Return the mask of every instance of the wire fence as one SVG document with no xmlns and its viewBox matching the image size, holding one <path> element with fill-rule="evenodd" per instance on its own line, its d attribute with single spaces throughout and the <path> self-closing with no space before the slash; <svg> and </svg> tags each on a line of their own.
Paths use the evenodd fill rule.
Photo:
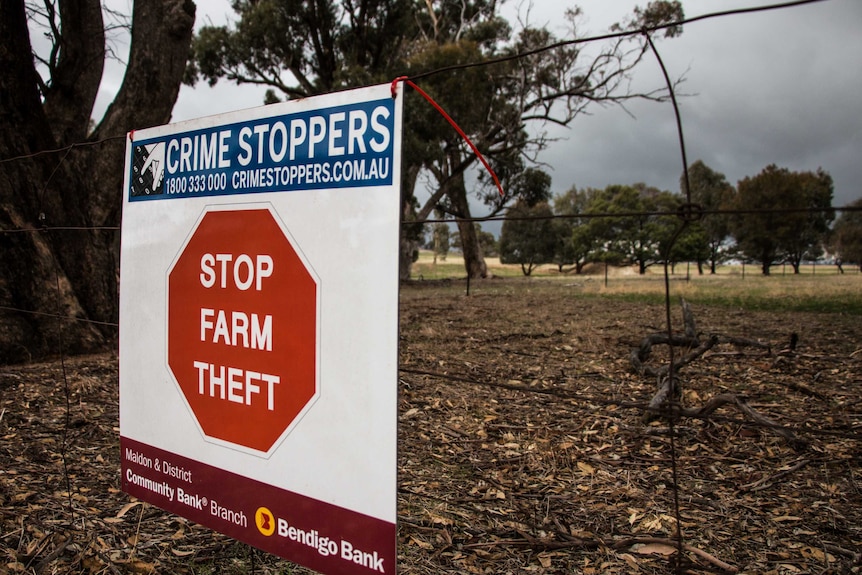
<svg viewBox="0 0 862 575">
<path fill-rule="evenodd" d="M 639 375 L 649 374 L 662 398 L 626 399 L 620 374 L 608 376 L 606 371 L 587 373 L 582 370 L 575 376 L 544 377 L 542 385 L 523 384 L 533 379 L 515 359 L 502 368 L 465 364 L 457 369 L 430 369 L 431 361 L 406 362 L 400 369 L 402 383 L 441 382 L 454 386 L 482 388 L 509 398 L 542 397 L 564 411 L 577 404 L 593 406 L 598 417 L 612 417 L 617 410 L 633 410 L 661 423 L 660 427 L 648 426 L 635 432 L 645 439 L 656 433 L 661 436 L 663 448 L 662 481 L 667 484 L 670 502 L 664 528 L 660 521 L 652 531 L 666 533 L 661 537 L 628 536 L 623 538 L 613 536 L 620 530 L 605 526 L 605 531 L 589 535 L 573 532 L 570 525 L 550 525 L 521 518 L 518 525 L 530 527 L 531 533 L 523 533 L 516 528 L 500 529 L 491 539 L 483 540 L 481 532 L 461 541 L 458 554 L 477 552 L 487 553 L 492 547 L 530 547 L 540 555 L 557 550 L 597 547 L 621 551 L 635 545 L 671 545 L 671 551 L 659 549 L 658 553 L 667 558 L 665 567 L 674 573 L 707 572 L 732 573 L 740 568 L 695 547 L 701 531 L 715 526 L 693 524 L 683 497 L 692 498 L 691 483 L 702 466 L 726 460 L 710 453 L 689 456 L 700 445 L 687 426 L 687 421 L 696 420 L 743 429 L 757 429 L 809 445 L 812 439 L 840 439 L 858 443 L 862 438 L 857 424 L 841 426 L 828 419 L 839 416 L 825 409 L 824 421 L 818 422 L 788 417 L 778 423 L 759 414 L 737 397 L 725 397 L 725 401 L 739 407 L 738 417 L 721 415 L 706 406 L 698 410 L 685 407 L 683 399 L 689 389 L 696 386 L 697 375 L 690 376 L 687 367 L 722 342 L 718 337 L 705 340 L 673 320 L 672 267 L 666 254 L 661 263 L 664 298 L 662 328 L 655 330 L 648 346 L 645 340 L 636 343 L 632 362 L 637 370 L 636 358 L 645 361 L 653 346 L 664 345 L 660 366 L 650 371 L 642 370 Z M 551 50 L 564 46 L 635 35 L 643 35 L 661 67 L 676 118 L 684 186 L 684 202 L 681 210 L 554 215 L 543 218 L 500 217 L 472 218 L 475 223 L 524 219 L 548 219 L 639 218 L 671 215 L 678 219 L 672 238 L 665 248 L 667 254 L 682 233 L 691 223 L 702 217 L 763 213 L 778 215 L 824 212 L 822 208 L 747 210 L 726 209 L 706 210 L 692 202 L 688 173 L 688 163 L 680 113 L 673 85 L 656 48 L 652 43 L 651 34 L 668 27 L 692 24 L 706 19 L 800 6 L 823 0 L 805 0 L 755 8 L 718 12 L 660 26 L 562 42 L 539 50 Z M 399 513 L 399 521 L 409 530 L 409 540 L 425 550 L 423 535 L 431 532 L 440 537 L 449 532 L 441 528 L 458 522 L 458 513 L 450 510 L 460 505 L 446 498 L 450 513 L 426 519 L 412 514 L 418 508 L 414 500 L 443 500 L 442 496 L 420 488 L 420 474 L 414 467 L 406 464 L 399 497 L 404 498 L 405 510 Z M 94 540 L 100 535 L 82 519 L 77 523 L 79 502 L 74 500 L 76 476 L 70 472 L 69 448 L 70 436 L 76 432 L 75 423 L 72 419 L 72 391 L 64 342 L 57 341 L 56 355 L 59 359 L 65 417 L 61 427 L 60 452 L 68 507 L 60 521 L 68 530 L 81 530 Z M 482 437 L 478 431 L 449 426 L 441 429 L 425 427 L 420 430 L 431 434 L 432 456 L 437 448 L 468 450 Z M 850 534 L 839 544 L 825 543 L 823 552 L 839 570 L 845 568 L 859 569 L 862 549 L 851 544 L 860 545 L 858 525 L 850 525 Z M 57 168 L 70 159 L 76 149 L 84 147 L 126 145 L 124 135 L 0 160 L 0 168 L 10 162 L 26 162 L 42 156 L 53 154 L 58 156 Z M 756 479 L 738 490 L 742 493 L 773 485 L 805 466 L 828 460 L 828 453 L 810 451 L 794 464 Z M 46 317 L 62 322 L 84 322 L 118 330 L 118 323 L 91 320 L 61 312 L 25 309 L 11 305 L 2 305 L 0 312 Z M 119 232 L 119 226 L 88 227 L 55 225 L 36 226 L 24 225 L 16 228 L 0 230 L 2 235 L 97 231 Z M 478 502 L 509 493 L 517 495 L 518 490 L 487 473 L 481 474 L 487 485 L 495 486 L 496 492 L 487 487 L 479 499 L 465 496 L 461 508 L 475 508 Z M 846 357 L 809 357 L 802 360 L 820 362 L 821 372 L 830 361 L 837 370 L 856 371 L 860 357 L 858 351 Z M 753 361 L 791 361 L 802 356 L 792 343 L 783 349 L 767 349 Z M 36 548 L 28 550 L 31 559 L 25 569 L 37 572 L 48 567 L 51 556 L 40 555 Z M 445 68 L 413 77 L 417 81 L 432 74 L 451 74 L 468 67 L 490 65 L 501 60 Z M 592 393 L 580 391 L 574 384 L 592 382 L 594 378 L 605 379 L 607 385 Z M 581 474 L 599 483 L 595 459 L 580 466 Z M 787 383 L 788 387 L 808 397 L 819 397 L 816 389 L 807 385 Z M 858 474 L 858 455 L 846 461 L 851 479 Z M 559 447 L 568 443 L 547 429 L 546 439 Z M 511 435 L 504 425 L 498 423 L 495 432 L 501 442 Z M 832 213 L 861 211 L 859 207 L 844 206 L 827 209 Z M 497 458 L 492 462 L 479 453 L 471 451 L 476 460 L 499 467 Z M 511 461 L 523 462 L 526 456 L 519 447 L 510 449 L 516 453 Z M 18 536 L 23 540 L 26 530 L 23 521 L 20 533 L 2 533 L 3 538 Z M 40 188 L 43 194 L 50 194 L 52 173 Z M 537 478 L 527 475 L 517 478 L 519 485 L 529 483 Z M 407 223 L 452 223 L 451 218 Z M 538 431 L 522 426 L 519 433 L 541 435 Z M 410 419 L 411 408 L 399 415 L 403 423 Z M 740 346 L 757 344 L 739 340 L 724 342 Z M 811 263 L 811 275 L 827 275 Z M 584 572 L 598 572 L 599 567 L 582 566 Z M 255 571 L 255 553 L 250 552 L 251 570 Z M 521 495 L 526 500 L 533 496 L 525 487 Z M 539 52 L 533 51 L 508 58 L 522 58 Z M 57 310 L 63 310 L 57 285 Z M 538 467 L 525 465 L 529 473 L 538 473 Z M 515 399 L 528 410 L 531 402 Z M 454 417 L 458 410 L 451 406 L 447 411 Z M 460 528 L 462 534 L 470 531 L 469 524 Z M 506 539 L 499 533 L 520 534 Z M 543 495 L 549 507 L 553 498 Z M 405 424 L 411 434 L 418 430 Z M 566 512 L 577 514 L 576 510 L 566 507 Z M 830 569 L 830 560 L 824 559 L 825 567 Z M 6 368 L 0 376 L 13 373 Z M 542 348 L 538 355 L 546 354 L 548 349 Z M 651 480 L 662 474 L 648 474 Z M 509 444 L 523 443 L 512 438 Z M 744 263 L 740 275 L 745 276 Z M 117 568 L 105 567 L 107 572 Z M 841 414 L 848 415 L 845 407 Z"/>
</svg>

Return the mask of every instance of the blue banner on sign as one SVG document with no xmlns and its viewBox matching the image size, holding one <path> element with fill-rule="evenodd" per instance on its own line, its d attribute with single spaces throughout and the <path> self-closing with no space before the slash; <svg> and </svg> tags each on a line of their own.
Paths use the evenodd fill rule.
<svg viewBox="0 0 862 575">
<path fill-rule="evenodd" d="M 383 99 L 223 125 L 135 142 L 132 151 L 129 196 L 130 201 L 321 189 L 391 185 L 393 176 L 394 106 L 392 99 Z"/>
</svg>

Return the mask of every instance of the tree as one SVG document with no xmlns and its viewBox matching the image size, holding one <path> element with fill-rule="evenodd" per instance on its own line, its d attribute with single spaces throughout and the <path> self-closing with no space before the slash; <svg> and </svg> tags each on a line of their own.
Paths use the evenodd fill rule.
<svg viewBox="0 0 862 575">
<path fill-rule="evenodd" d="M 481 225 L 477 221 L 473 227 L 483 255 L 489 257 L 495 257 L 499 256 L 499 242 L 493 233 L 483 230 Z M 457 229 L 450 234 L 450 246 L 457 246 L 456 250 L 461 251 L 461 247 L 460 231 Z"/>
<path fill-rule="evenodd" d="M 579 214 L 583 217 L 568 219 L 572 226 L 570 242 L 566 249 L 570 250 L 572 259 L 579 273 L 583 265 L 589 260 L 618 263 L 628 260 L 628 254 L 619 249 L 619 241 L 626 225 L 625 218 L 619 218 L 611 214 L 620 211 L 629 211 L 618 206 L 623 201 L 622 196 L 633 189 L 622 186 L 609 186 L 603 190 L 590 188 L 578 191 L 575 187 L 555 199 L 555 211 L 559 214 Z"/>
<path fill-rule="evenodd" d="M 679 197 L 638 182 L 631 186 L 611 185 L 595 194 L 584 213 L 593 216 L 589 225 L 589 234 L 604 253 L 603 258 L 612 261 L 628 262 L 637 265 L 639 274 L 645 274 L 648 267 L 662 261 L 668 252 L 669 244 L 679 223 L 675 215 L 658 215 L 654 212 L 674 212 L 680 202 Z"/>
<path fill-rule="evenodd" d="M 702 263 L 708 260 L 710 254 L 706 234 L 703 227 L 698 225 L 698 221 L 687 225 L 676 238 L 670 249 L 669 257 L 669 261 L 673 273 L 675 269 L 675 265 L 680 262 L 696 262 L 699 276 L 703 274 L 703 268 Z"/>
<path fill-rule="evenodd" d="M 738 183 L 736 196 L 732 204 L 734 208 L 745 211 L 732 219 L 732 230 L 738 246 L 745 255 L 760 262 L 763 275 L 769 275 L 770 266 L 779 261 L 786 261 L 792 265 L 795 273 L 799 273 L 800 262 L 807 257 L 818 257 L 822 250 L 821 246 L 833 217 L 831 207 L 833 188 L 831 176 L 820 168 L 815 172 L 792 172 L 785 168 L 779 168 L 773 164 L 768 166 L 756 177 L 747 177 Z"/>
<path fill-rule="evenodd" d="M 445 261 L 450 248 L 450 232 L 448 224 L 444 223 L 436 223 L 432 230 L 432 247 L 434 255 L 434 263 L 436 263 L 438 255 L 442 261 Z"/>
<path fill-rule="evenodd" d="M 844 211 L 838 218 L 829 237 L 829 245 L 838 263 L 851 263 L 857 265 L 862 272 L 862 211 Z M 862 197 L 850 203 L 850 207 L 862 210 Z"/>
<path fill-rule="evenodd" d="M 699 205 L 702 210 L 712 212 L 726 208 L 732 200 L 735 192 L 732 185 L 727 182 L 724 174 L 716 172 L 704 164 L 703 160 L 697 160 L 688 168 L 691 198 L 692 202 Z M 706 245 L 693 250 L 699 255 L 697 260 L 700 271 L 701 263 L 708 260 L 711 274 L 715 274 L 717 266 L 723 259 L 722 247 L 730 233 L 730 220 L 726 215 L 717 213 L 708 213 L 701 220 L 693 223 L 691 227 L 702 231 L 701 236 Z M 680 192 L 685 193 L 684 175 L 680 177 Z"/>
<path fill-rule="evenodd" d="M 557 241 L 556 224 L 549 219 L 537 221 L 504 221 L 501 232 L 500 245 L 501 263 L 520 263 L 524 275 L 529 275 L 535 266 L 552 261 L 555 254 Z M 507 217 L 515 219 L 537 217 L 546 218 L 552 214 L 548 202 L 550 198 L 551 178 L 547 173 L 537 169 L 528 168 L 519 174 L 514 180 L 512 188 L 519 199 L 515 206 L 507 212 Z"/>
<path fill-rule="evenodd" d="M 200 29 L 193 42 L 187 80 L 192 83 L 203 78 L 212 86 L 221 78 L 240 83 L 252 83 L 271 87 L 267 97 L 270 102 L 278 101 L 279 96 L 294 99 L 392 79 L 391 71 L 400 66 L 402 55 L 415 34 L 414 11 L 410 0 L 363 0 L 359 2 L 319 0 L 237 0 L 231 4 L 239 19 L 234 29 L 227 26 L 206 26 Z"/>
<path fill-rule="evenodd" d="M 533 270 L 538 266 L 552 261 L 556 245 L 556 239 L 554 233 L 551 208 L 547 202 L 543 202 L 530 206 L 525 202 L 519 202 L 507 211 L 507 217 L 502 226 L 500 242 L 500 251 L 501 263 L 508 264 L 515 263 L 520 264 L 524 276 L 530 276 Z"/>
<path fill-rule="evenodd" d="M 558 219 L 556 224 L 558 243 L 554 261 L 558 264 L 559 271 L 562 272 L 565 265 L 574 265 L 576 274 L 582 273 L 584 266 L 594 254 L 597 244 L 593 228 L 591 228 L 589 219 L 574 217 L 585 212 L 597 191 L 592 189 L 579 190 L 574 186 L 566 192 L 554 198 L 554 214 L 568 217 Z"/>
<path fill-rule="evenodd" d="M 189 0 L 138 0 L 133 7 L 130 51 L 123 84 L 104 116 L 92 129 L 91 116 L 108 50 L 100 0 L 72 0 L 27 6 L 24 0 L 4 0 L 0 5 L 0 116 L 4 117 L 0 138 L 0 270 L 0 307 L 27 312 L 0 311 L 0 361 L 16 361 L 56 352 L 60 340 L 69 352 L 98 350 L 115 337 L 114 325 L 118 319 L 117 252 L 125 146 L 125 135 L 129 130 L 167 123 L 179 90 L 194 23 L 195 5 Z M 51 46 L 44 52 L 35 53 L 30 34 L 46 34 Z M 74 144 L 91 144 L 49 153 Z M 34 30 L 28 29 L 28 16 L 34 20 Z"/>
<path fill-rule="evenodd" d="M 499 255 L 499 251 L 498 242 L 493 233 L 482 230 L 481 225 L 477 223 L 475 225 L 477 237 L 483 254 L 489 257 L 495 257 Z"/>
<path fill-rule="evenodd" d="M 682 201 L 678 195 L 639 183 L 632 186 L 639 191 L 644 212 L 662 212 L 675 215 L 663 215 L 653 214 L 637 216 L 638 228 L 634 234 L 630 250 L 639 266 L 639 273 L 644 274 L 648 266 L 666 261 L 670 263 L 691 258 L 695 254 L 686 253 L 684 244 L 679 243 L 681 239 L 696 237 L 686 234 L 686 229 L 681 230 L 680 234 L 676 233 L 682 224 L 675 213 Z"/>
<path fill-rule="evenodd" d="M 796 176 L 799 196 L 799 206 L 812 211 L 808 212 L 797 212 L 788 214 L 788 225 L 791 229 L 783 243 L 784 258 L 793 266 L 795 275 L 799 273 L 802 261 L 806 259 L 815 260 L 822 256 L 825 242 L 830 229 L 830 225 L 834 218 L 834 213 L 831 209 L 834 189 L 833 180 L 829 174 L 820 168 L 815 172 L 804 172 Z"/>
<path fill-rule="evenodd" d="M 556 264 L 559 272 L 564 273 L 565 267 L 575 264 L 575 258 L 572 241 L 572 225 L 567 219 L 563 218 L 553 220 L 553 233 L 555 240 L 555 247 L 552 262 Z M 576 265 L 576 273 L 580 273 L 578 269 Z"/>
<path fill-rule="evenodd" d="M 491 215 L 499 213 L 519 197 L 509 190 L 545 143 L 542 132 L 528 133 L 527 124 L 551 122 L 566 126 L 591 103 L 618 103 L 636 97 L 663 99 L 664 92 L 631 93 L 628 88 L 631 73 L 645 55 L 649 46 L 641 34 L 613 39 L 609 44 L 585 57 L 578 46 L 561 46 L 553 50 L 539 50 L 559 40 L 544 28 L 525 27 L 516 34 L 499 15 L 495 0 L 469 0 L 457 3 L 433 1 L 385 0 L 350 1 L 239 0 L 233 4 L 241 19 L 235 28 L 204 28 L 194 42 L 195 65 L 190 68 L 189 79 L 204 78 L 213 83 L 220 78 L 267 85 L 288 98 L 391 79 L 406 74 L 414 76 L 453 66 L 461 66 L 457 74 L 433 74 L 422 79 L 422 86 L 459 124 L 487 157 L 504 183 L 504 196 L 497 195 L 484 171 L 477 175 L 479 185 L 471 189 L 465 184 L 465 174 L 476 165 L 476 155 L 438 114 L 423 102 L 407 98 L 405 118 L 403 201 L 406 221 L 426 219 L 435 209 L 443 209 L 456 218 L 468 276 L 483 277 L 488 273 L 471 219 L 470 195 L 484 200 Z M 681 2 L 660 0 L 636 11 L 624 28 L 636 30 L 682 19 Z M 407 217 L 418 176 L 422 170 L 430 174 L 434 187 L 428 200 L 411 217 Z M 534 54 L 486 66 L 471 66 L 529 51 Z M 402 257 L 402 278 L 409 275 L 409 257 Z M 680 34 L 679 26 L 664 30 L 665 38 Z M 412 241 L 402 236 L 402 252 L 411 250 Z M 573 37 L 578 10 L 570 12 Z"/>
<path fill-rule="evenodd" d="M 527 124 L 553 123 L 567 126 L 592 103 L 620 103 L 635 97 L 662 99 L 659 92 L 635 94 L 627 91 L 627 78 L 646 53 L 648 45 L 639 34 L 635 40 L 620 38 L 592 59 L 583 58 L 579 47 L 561 46 L 554 50 L 542 49 L 559 42 L 547 29 L 525 28 L 512 38 L 497 16 L 493 2 L 490 10 L 473 15 L 474 28 L 466 25 L 462 15 L 457 34 L 430 49 L 433 65 L 428 65 L 426 52 L 411 61 L 419 73 L 508 57 L 513 59 L 480 69 L 460 69 L 458 78 L 432 77 L 425 80 L 437 101 L 455 117 L 479 148 L 484 151 L 503 183 L 502 196 L 489 186 L 490 178 L 480 170 L 478 180 L 486 185 L 475 194 L 491 209 L 485 217 L 499 214 L 506 206 L 522 197 L 516 190 L 527 160 L 531 161 L 545 146 L 544 134 L 528 135 Z M 471 228 L 467 225 L 471 209 L 464 180 L 465 171 L 475 163 L 477 157 L 447 128 L 449 135 L 443 138 L 437 154 L 431 154 L 423 164 L 434 176 L 439 188 L 419 214 L 420 220 L 428 208 L 443 198 L 451 214 L 459 221 L 465 264 L 469 277 L 485 277 L 487 270 Z M 626 27 L 636 29 L 682 18 L 680 2 L 653 2 L 644 10 L 638 10 Z M 571 10 L 567 12 L 574 37 L 579 10 Z M 672 37 L 681 33 L 680 27 L 666 29 L 665 36 Z M 442 90 L 434 87 L 441 83 L 450 85 Z M 465 50 L 472 55 L 464 60 Z M 514 57 L 529 52 L 529 57 Z M 470 85 L 469 92 L 461 88 Z"/>
</svg>

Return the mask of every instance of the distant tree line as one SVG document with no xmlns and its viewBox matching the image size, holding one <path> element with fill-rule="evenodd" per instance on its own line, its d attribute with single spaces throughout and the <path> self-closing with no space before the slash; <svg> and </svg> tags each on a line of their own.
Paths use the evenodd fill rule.
<svg viewBox="0 0 862 575">
<path fill-rule="evenodd" d="M 862 213 L 848 210 L 836 219 L 832 204 L 834 188 L 831 176 L 823 170 L 796 172 L 770 164 L 756 176 L 743 178 L 735 187 L 728 183 L 724 175 L 713 170 L 699 160 L 689 167 L 690 197 L 703 216 L 684 225 L 676 213 L 686 205 L 686 194 L 660 190 L 642 183 L 630 185 L 610 185 L 603 189 L 573 187 L 566 192 L 551 199 L 549 178 L 543 182 L 534 174 L 535 185 L 531 194 L 523 195 L 507 212 L 499 243 L 501 262 L 520 265 L 524 275 L 530 275 L 538 265 L 554 263 L 560 271 L 581 273 L 587 263 L 604 262 L 616 265 L 634 265 L 642 275 L 653 264 L 694 262 L 702 275 L 707 268 L 713 275 L 718 265 L 731 260 L 759 263 L 763 275 L 769 275 L 771 266 L 788 263 L 797 274 L 803 262 L 830 258 L 843 274 L 843 264 L 862 265 Z M 862 207 L 861 197 L 851 207 Z M 681 178 L 680 188 L 685 190 L 685 180 Z"/>
</svg>

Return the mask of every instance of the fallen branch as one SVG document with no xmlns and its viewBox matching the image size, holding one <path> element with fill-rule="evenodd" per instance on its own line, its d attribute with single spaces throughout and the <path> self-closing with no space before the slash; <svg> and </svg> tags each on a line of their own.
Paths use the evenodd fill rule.
<svg viewBox="0 0 862 575">
<path fill-rule="evenodd" d="M 695 318 L 690 305 L 685 299 L 681 299 L 681 304 L 683 315 L 684 332 L 687 337 L 697 340 L 698 334 Z"/>
<path fill-rule="evenodd" d="M 683 335 L 673 335 L 669 337 L 667 333 L 660 332 L 651 334 L 645 337 L 637 348 L 631 349 L 630 358 L 634 371 L 639 374 L 653 376 L 657 375 L 657 371 L 653 368 L 644 364 L 644 363 L 651 353 L 652 347 L 656 345 L 670 345 L 680 347 L 695 347 L 700 343 L 696 340 Z"/>
<path fill-rule="evenodd" d="M 769 429 L 776 434 L 786 439 L 791 446 L 797 451 L 802 451 L 808 448 L 808 442 L 799 438 L 790 430 L 780 425 L 759 413 L 746 403 L 744 399 L 735 394 L 725 393 L 714 397 L 701 407 L 694 409 L 680 409 L 680 415 L 691 417 L 705 418 L 722 406 L 731 404 L 738 408 L 747 417 L 761 426 Z"/>
<path fill-rule="evenodd" d="M 769 346 L 751 339 L 722 336 L 712 334 L 705 343 L 698 339 L 694 315 L 689 304 L 683 298 L 681 302 L 683 310 L 684 335 L 676 335 L 663 333 L 654 333 L 643 339 L 639 347 L 632 350 L 630 354 L 630 361 L 635 371 L 639 374 L 653 376 L 658 379 L 658 387 L 642 418 L 643 423 L 648 423 L 660 417 L 663 411 L 670 411 L 673 417 L 694 417 L 705 418 L 723 405 L 732 404 L 751 420 L 785 438 L 795 450 L 800 451 L 808 447 L 807 442 L 798 438 L 793 432 L 779 425 L 757 412 L 742 399 L 734 394 L 722 394 L 713 398 L 699 409 L 686 409 L 674 403 L 680 396 L 679 381 L 676 376 L 680 370 L 705 354 L 719 343 L 728 343 L 738 346 L 750 346 L 766 349 L 771 353 Z M 652 346 L 657 344 L 695 347 L 679 360 L 658 368 L 654 368 L 643 364 L 651 352 Z M 794 332 L 791 337 L 788 353 L 794 353 L 798 337 Z M 816 393 L 806 386 L 803 392 Z"/>
<path fill-rule="evenodd" d="M 718 335 L 719 343 L 733 345 L 739 347 L 753 347 L 766 350 L 771 354 L 772 345 L 759 342 L 759 341 L 746 338 Z"/>
<path fill-rule="evenodd" d="M 676 395 L 678 388 L 676 378 L 665 377 L 660 380 L 658 390 L 649 403 L 642 417 L 642 422 L 647 424 L 660 417 L 663 406 L 671 404 L 671 400 Z"/>
<path fill-rule="evenodd" d="M 678 379 L 669 377 L 670 370 L 669 366 L 664 366 L 657 370 L 650 369 L 647 371 L 654 371 L 660 382 L 657 392 L 650 401 L 642 419 L 644 423 L 648 423 L 653 420 L 658 418 L 661 409 L 664 404 L 671 399 L 679 395 L 679 390 L 677 384 Z M 715 336 L 711 336 L 708 340 L 686 355 L 679 360 L 673 363 L 673 372 L 676 373 L 682 368 L 699 358 L 716 344 L 718 340 Z"/>
</svg>

